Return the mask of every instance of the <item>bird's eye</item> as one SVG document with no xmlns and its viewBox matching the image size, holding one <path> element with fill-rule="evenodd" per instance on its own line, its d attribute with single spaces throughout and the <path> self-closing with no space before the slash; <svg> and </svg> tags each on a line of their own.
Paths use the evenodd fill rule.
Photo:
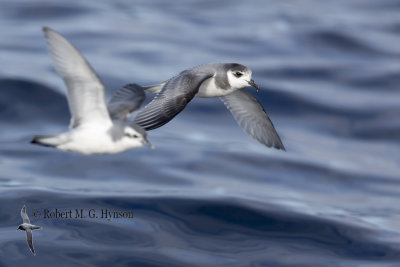
<svg viewBox="0 0 400 267">
<path fill-rule="evenodd" d="M 240 72 L 236 72 L 233 74 L 237 77 L 240 77 L 244 74 Z"/>
<path fill-rule="evenodd" d="M 132 138 L 136 138 L 140 137 L 136 134 L 125 133 L 124 135 L 127 137 Z"/>
</svg>

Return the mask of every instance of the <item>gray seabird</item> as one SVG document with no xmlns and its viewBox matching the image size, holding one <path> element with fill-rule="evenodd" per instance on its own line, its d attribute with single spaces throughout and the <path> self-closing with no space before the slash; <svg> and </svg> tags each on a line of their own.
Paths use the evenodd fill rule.
<svg viewBox="0 0 400 267">
<path fill-rule="evenodd" d="M 165 82 L 156 85 L 143 87 L 147 92 L 158 93 L 152 101 L 135 117 L 134 122 L 146 130 L 146 131 L 158 128 L 171 120 L 184 109 L 187 104 L 195 97 L 211 98 L 212 97 L 219 97 L 245 132 L 249 134 L 261 143 L 269 147 L 285 150 L 284 146 L 271 121 L 259 101 L 250 94 L 244 87 L 251 86 L 259 90 L 258 85 L 252 80 L 252 71 L 248 68 L 240 64 L 232 63 L 210 63 L 185 70 Z"/>
<path fill-rule="evenodd" d="M 78 152 L 85 154 L 111 154 L 146 145 L 151 147 L 151 145 L 147 140 L 145 131 L 133 122 L 126 121 L 129 113 L 136 109 L 135 104 L 143 101 L 145 96 L 142 89 L 133 84 L 121 88 L 111 99 L 107 107 L 105 100 L 104 86 L 93 69 L 75 47 L 62 36 L 49 28 L 43 27 L 44 31 L 50 53 L 52 57 L 54 66 L 57 72 L 63 79 L 68 89 L 67 94 L 69 108 L 71 115 L 70 130 L 59 135 L 47 136 L 35 136 L 31 142 L 40 145 L 54 147 L 61 150 Z M 128 101 L 129 105 L 125 102 Z"/>
<path fill-rule="evenodd" d="M 36 256 L 33 244 L 32 234 L 32 230 L 42 229 L 41 228 L 40 226 L 32 225 L 26 212 L 26 206 L 24 205 L 21 210 L 21 213 L 20 213 L 23 220 L 23 223 L 16 229 L 26 231 L 27 238 L 27 242 L 29 246 L 31 252 Z"/>
</svg>

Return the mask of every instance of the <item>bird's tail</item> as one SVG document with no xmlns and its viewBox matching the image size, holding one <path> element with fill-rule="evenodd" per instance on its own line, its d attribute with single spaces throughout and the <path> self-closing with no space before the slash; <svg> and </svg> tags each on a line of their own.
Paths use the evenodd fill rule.
<svg viewBox="0 0 400 267">
<path fill-rule="evenodd" d="M 32 144 L 36 144 L 44 146 L 52 147 L 56 147 L 61 144 L 65 142 L 63 137 L 59 135 L 55 135 L 57 136 L 34 136 L 32 140 L 31 141 Z"/>
<path fill-rule="evenodd" d="M 36 226 L 36 225 L 32 227 L 32 230 L 38 230 L 43 228 L 40 226 Z"/>
</svg>

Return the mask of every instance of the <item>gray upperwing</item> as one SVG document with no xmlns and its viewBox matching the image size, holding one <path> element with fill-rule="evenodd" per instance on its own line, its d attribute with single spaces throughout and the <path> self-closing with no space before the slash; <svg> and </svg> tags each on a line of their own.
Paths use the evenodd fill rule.
<svg viewBox="0 0 400 267">
<path fill-rule="evenodd" d="M 104 86 L 91 66 L 78 50 L 64 37 L 48 27 L 44 27 L 43 30 L 44 31 L 48 47 L 53 63 L 54 67 L 65 83 L 67 87 L 67 93 L 68 103 L 71 114 L 71 122 L 70 127 L 75 128 L 82 124 L 97 121 L 111 123 L 105 100 Z"/>
<path fill-rule="evenodd" d="M 262 106 L 257 99 L 252 96 L 249 92 L 244 89 L 240 89 L 228 95 L 221 97 L 220 98 L 225 105 L 230 111 L 235 119 L 245 132 L 249 134 L 261 143 L 269 147 L 285 150 L 284 146 L 270 119 Z"/>
<path fill-rule="evenodd" d="M 35 256 L 35 252 L 33 244 L 32 231 L 30 229 L 26 229 L 27 239 L 28 244 L 31 251 Z"/>
<path fill-rule="evenodd" d="M 146 98 L 145 92 L 143 87 L 139 85 L 135 84 L 129 84 L 117 90 L 110 100 L 108 104 L 108 110 L 112 119 L 115 120 L 126 120 L 130 113 L 138 109 Z"/>
<path fill-rule="evenodd" d="M 30 224 L 30 221 L 28 216 L 26 212 L 26 207 L 25 204 L 22 208 L 20 213 L 23 220 L 23 223 L 27 223 Z"/>
<path fill-rule="evenodd" d="M 165 124 L 171 120 L 180 112 L 184 109 L 187 104 L 191 101 L 198 91 L 200 86 L 204 81 L 213 76 L 213 73 L 209 72 L 195 72 L 191 70 L 187 70 L 182 72 L 178 75 L 167 81 L 162 89 L 148 105 L 135 117 L 134 122 L 146 130 L 150 130 L 155 129 Z"/>
</svg>

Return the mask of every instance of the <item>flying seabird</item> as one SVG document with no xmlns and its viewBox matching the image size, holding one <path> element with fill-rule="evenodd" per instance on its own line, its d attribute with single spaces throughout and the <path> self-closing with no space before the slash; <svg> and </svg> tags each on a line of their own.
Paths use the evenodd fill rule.
<svg viewBox="0 0 400 267">
<path fill-rule="evenodd" d="M 53 147 L 61 150 L 78 152 L 85 154 L 113 154 L 144 145 L 151 146 L 147 139 L 146 131 L 135 123 L 126 120 L 130 112 L 138 108 L 137 104 L 142 102 L 145 96 L 142 88 L 134 84 L 127 85 L 116 92 L 107 106 L 105 100 L 105 90 L 103 85 L 94 70 L 76 48 L 66 39 L 61 35 L 47 27 L 43 29 L 55 69 L 64 81 L 68 89 L 67 96 L 71 118 L 69 131 L 54 136 L 35 136 L 30 143 Z"/>
<path fill-rule="evenodd" d="M 26 212 L 26 207 L 25 204 L 22 208 L 20 213 L 23 220 L 23 223 L 16 229 L 19 230 L 26 231 L 27 238 L 27 242 L 29 246 L 30 251 L 35 255 L 36 255 L 33 244 L 32 231 L 33 230 L 42 229 L 40 228 L 42 227 L 31 224 L 28 216 Z"/>
<path fill-rule="evenodd" d="M 210 98 L 215 97 L 219 97 L 245 132 L 249 134 L 261 143 L 269 147 L 286 150 L 274 126 L 260 102 L 247 91 L 244 87 L 251 86 L 259 90 L 259 88 L 252 78 L 252 71 L 247 67 L 243 65 L 235 63 L 209 63 L 186 70 L 164 82 L 156 85 L 148 86 L 143 87 L 143 90 L 157 94 L 152 101 L 143 108 L 134 119 L 134 122 L 143 128 L 147 131 L 155 129 L 167 123 L 183 110 L 188 103 L 195 97 Z"/>
</svg>

